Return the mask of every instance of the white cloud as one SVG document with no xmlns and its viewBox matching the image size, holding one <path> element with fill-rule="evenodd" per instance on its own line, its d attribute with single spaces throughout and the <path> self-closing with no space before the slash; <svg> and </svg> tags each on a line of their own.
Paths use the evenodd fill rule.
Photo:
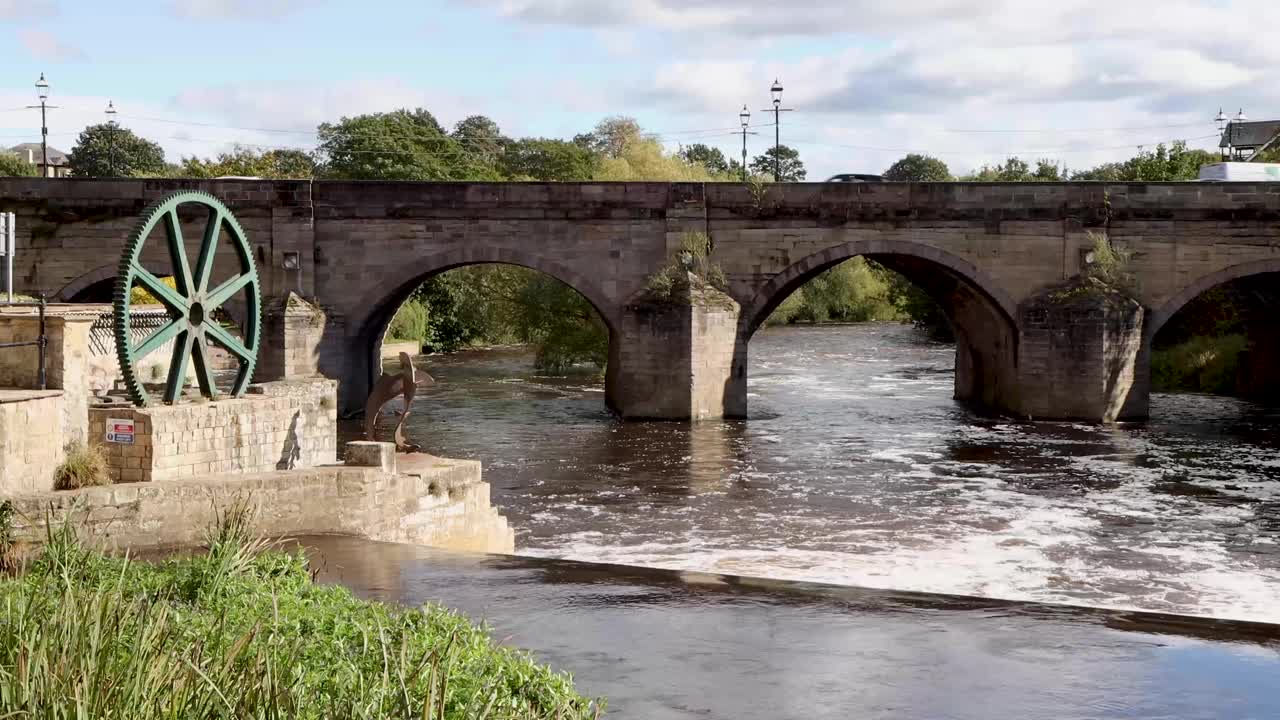
<svg viewBox="0 0 1280 720">
<path fill-rule="evenodd" d="M 53 0 L 0 0 L 0 21 L 47 18 L 57 13 L 57 7 Z"/>
<path fill-rule="evenodd" d="M 54 62 L 61 62 L 81 60 L 85 58 L 85 53 L 79 48 L 59 40 L 55 34 L 41 30 L 29 29 L 21 29 L 17 34 L 20 42 L 35 59 Z"/>
<path fill-rule="evenodd" d="M 277 18 L 292 13 L 313 4 L 314 0 L 173 0 L 173 10 L 180 16 L 205 19 L 225 19 L 229 20 L 246 19 Z"/>
</svg>

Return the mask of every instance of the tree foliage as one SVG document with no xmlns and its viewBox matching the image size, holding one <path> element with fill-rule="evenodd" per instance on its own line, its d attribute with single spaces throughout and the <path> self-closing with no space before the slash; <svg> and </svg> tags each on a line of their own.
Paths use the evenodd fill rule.
<svg viewBox="0 0 1280 720">
<path fill-rule="evenodd" d="M 590 180 L 598 170 L 599 158 L 581 145 L 562 140 L 541 138 L 523 138 L 509 142 L 498 160 L 498 167 L 505 176 L 513 180 L 528 180 L 568 182 Z"/>
<path fill-rule="evenodd" d="M 38 173 L 36 166 L 26 162 L 17 155 L 13 153 L 2 150 L 0 150 L 0 177 L 29 177 L 36 176 Z"/>
<path fill-rule="evenodd" d="M 749 169 L 753 174 L 772 177 L 777 182 L 797 182 L 805 180 L 807 172 L 797 150 L 785 145 L 781 145 L 777 147 L 771 147 L 764 153 L 755 157 L 749 164 Z M 775 177 L 775 155 L 779 161 L 778 173 Z"/>
<path fill-rule="evenodd" d="M 574 143 L 603 158 L 621 158 L 630 146 L 644 139 L 644 135 L 639 124 L 634 118 L 618 116 L 613 116 L 600 121 L 591 132 L 575 136 Z"/>
<path fill-rule="evenodd" d="M 1003 163 L 992 166 L 984 165 L 975 173 L 961 179 L 969 181 L 990 182 L 1006 182 L 1063 181 L 1067 179 L 1066 169 L 1049 160 L 1038 160 L 1034 169 L 1025 161 L 1016 157 L 1010 157 Z"/>
<path fill-rule="evenodd" d="M 475 115 L 466 118 L 456 124 L 450 136 L 461 146 L 467 157 L 476 165 L 487 168 L 495 167 L 503 153 L 509 139 L 503 136 L 497 123 L 486 116 Z"/>
<path fill-rule="evenodd" d="M 228 176 L 257 177 L 268 179 L 304 179 L 314 177 L 316 170 L 315 162 L 311 155 L 303 151 L 294 149 L 274 149 L 263 151 L 237 145 L 231 152 L 221 153 L 215 158 L 205 159 L 194 157 L 182 159 L 181 172 L 184 177 L 211 178 Z"/>
<path fill-rule="evenodd" d="M 80 134 L 68 157 L 72 173 L 75 177 L 130 177 L 156 173 L 166 168 L 163 150 L 158 144 L 140 137 L 131 130 L 108 123 L 87 126 Z"/>
<path fill-rule="evenodd" d="M 895 181 L 928 182 L 941 182 L 948 181 L 953 179 L 948 166 L 942 161 L 931 156 L 912 153 L 905 156 L 891 165 L 883 174 L 884 180 Z"/>
<path fill-rule="evenodd" d="M 335 123 L 322 123 L 318 128 L 318 152 L 322 159 L 319 170 L 321 177 L 340 179 L 425 180 L 481 180 L 499 178 L 495 172 L 477 163 L 456 140 L 445 133 L 436 119 L 429 111 L 420 108 L 346 117 Z"/>
<path fill-rule="evenodd" d="M 677 153 L 682 160 L 691 165 L 702 165 L 711 175 L 727 175 L 730 171 L 730 164 L 721 150 L 701 143 L 696 143 L 683 147 Z"/>
<path fill-rule="evenodd" d="M 1117 182 L 1142 181 L 1184 181 L 1198 179 L 1201 165 L 1221 162 L 1218 154 L 1203 150 L 1187 148 L 1185 141 L 1176 141 L 1167 147 L 1161 143 L 1153 150 L 1143 150 L 1131 159 L 1121 162 L 1105 163 L 1094 168 L 1073 174 L 1072 180 L 1091 180 Z"/>
</svg>

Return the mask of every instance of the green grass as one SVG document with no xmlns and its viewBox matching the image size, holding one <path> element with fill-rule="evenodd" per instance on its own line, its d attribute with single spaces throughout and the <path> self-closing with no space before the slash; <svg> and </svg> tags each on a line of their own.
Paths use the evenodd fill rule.
<svg viewBox="0 0 1280 720">
<path fill-rule="evenodd" d="M 314 584 L 303 554 L 268 551 L 250 536 L 247 505 L 230 510 L 208 538 L 208 554 L 150 564 L 112 557 L 79 543 L 68 527 L 51 532 L 42 554 L 22 576 L 0 581 L 0 718 L 113 718 L 132 720 L 207 718 L 458 718 L 587 718 L 598 716 L 598 706 L 575 692 L 570 678 L 536 663 L 526 653 L 497 646 L 485 629 L 440 606 L 405 609 L 357 600 L 344 588 Z"/>
</svg>

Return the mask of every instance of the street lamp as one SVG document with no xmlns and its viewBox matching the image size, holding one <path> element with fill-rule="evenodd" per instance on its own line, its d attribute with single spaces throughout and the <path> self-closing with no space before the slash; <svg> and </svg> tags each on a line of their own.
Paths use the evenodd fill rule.
<svg viewBox="0 0 1280 720">
<path fill-rule="evenodd" d="M 1214 119 L 1218 131 L 1220 136 L 1225 135 L 1226 126 L 1228 121 L 1227 117 L 1224 113 L 1222 108 L 1220 107 L 1219 112 Z M 1224 147 L 1220 153 L 1223 160 L 1228 159 L 1228 148 Z"/>
<path fill-rule="evenodd" d="M 114 158 L 115 133 L 117 125 L 116 117 L 117 113 L 112 101 L 109 100 L 105 113 L 107 118 L 108 134 L 109 166 L 109 173 L 111 177 L 116 177 L 116 172 Z"/>
<path fill-rule="evenodd" d="M 775 115 L 775 171 L 774 176 L 775 182 L 781 182 L 780 161 L 780 113 L 793 110 L 790 108 L 781 108 L 781 99 L 783 87 L 777 78 L 775 81 L 771 87 L 772 103 L 773 105 L 772 110 Z"/>
<path fill-rule="evenodd" d="M 1241 108 L 1238 113 L 1234 120 L 1236 122 L 1243 122 L 1247 121 L 1247 118 L 1242 108 Z"/>
<path fill-rule="evenodd" d="M 745 103 L 740 114 L 742 141 L 742 158 L 741 177 L 743 182 L 747 182 L 747 135 L 755 135 L 759 133 L 748 131 L 748 129 L 751 114 Z"/>
<path fill-rule="evenodd" d="M 56 108 L 56 106 L 48 106 L 46 102 L 49 95 L 49 85 L 42 72 L 39 79 L 35 84 L 40 102 L 40 105 L 27 106 L 28 109 L 40 108 L 42 119 L 42 174 L 48 178 L 47 130 L 46 113 L 47 108 Z"/>
</svg>

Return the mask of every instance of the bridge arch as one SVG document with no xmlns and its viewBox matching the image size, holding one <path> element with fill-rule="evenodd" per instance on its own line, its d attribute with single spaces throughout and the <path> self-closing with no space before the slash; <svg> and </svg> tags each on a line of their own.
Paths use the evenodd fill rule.
<svg viewBox="0 0 1280 720">
<path fill-rule="evenodd" d="M 115 262 L 99 266 L 73 279 L 64 285 L 56 294 L 53 299 L 59 302 L 74 302 L 86 300 L 77 300 L 87 293 L 106 298 L 100 302 L 111 302 L 110 297 L 114 290 L 114 285 L 119 269 L 119 262 Z M 144 268 L 158 276 L 170 275 L 172 271 L 168 266 L 160 263 L 153 263 L 143 262 Z M 108 288 L 105 296 L 98 290 L 103 288 Z"/>
<path fill-rule="evenodd" d="M 1220 285 L 1251 276 L 1269 273 L 1280 273 L 1280 258 L 1270 258 L 1233 265 L 1200 277 L 1158 307 L 1152 310 L 1145 334 L 1150 341 L 1183 307 L 1200 295 Z"/>
<path fill-rule="evenodd" d="M 993 279 L 970 262 L 942 249 L 909 241 L 878 238 L 864 238 L 842 243 L 801 258 L 778 273 L 756 291 L 743 307 L 741 318 L 742 335 L 748 339 L 786 298 L 820 273 L 854 257 L 863 256 L 901 274 L 933 298 L 941 308 L 956 337 L 956 365 L 955 398 L 995 409 L 1008 409 L 1016 404 L 1017 372 L 1017 304 Z"/>
<path fill-rule="evenodd" d="M 461 267 L 485 264 L 507 264 L 539 271 L 565 284 L 583 296 L 593 307 L 608 327 L 612 341 L 616 325 L 615 309 L 610 297 L 601 286 L 577 271 L 532 252 L 508 248 L 484 247 L 467 247 L 413 259 L 403 264 L 393 273 L 363 295 L 347 316 L 350 359 L 351 364 L 344 376 L 353 387 L 343 395 L 350 402 L 362 402 L 379 373 L 381 343 L 387 327 L 398 309 L 423 282 L 438 274 Z"/>
</svg>

